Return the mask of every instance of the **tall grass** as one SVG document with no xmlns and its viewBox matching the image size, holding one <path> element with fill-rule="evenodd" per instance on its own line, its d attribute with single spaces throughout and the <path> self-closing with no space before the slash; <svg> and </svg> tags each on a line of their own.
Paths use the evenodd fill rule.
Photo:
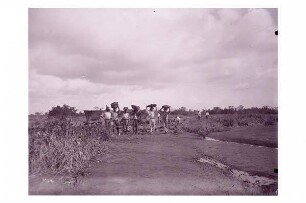
<svg viewBox="0 0 306 203">
<path fill-rule="evenodd" d="M 183 129 L 189 132 L 195 133 L 200 135 L 204 137 L 213 132 L 219 132 L 226 131 L 233 127 L 252 126 L 260 126 L 275 125 L 278 121 L 278 116 L 269 114 L 238 114 L 234 115 L 227 114 L 225 115 L 211 115 L 208 119 L 204 118 L 200 120 L 196 117 L 192 117 L 186 120 L 183 125 Z"/>
<path fill-rule="evenodd" d="M 107 139 L 107 135 L 103 126 L 99 125 L 89 126 L 82 125 L 74 126 L 72 122 L 64 120 L 54 120 L 48 121 L 44 120 L 41 124 L 36 123 L 29 128 L 29 173 L 52 174 L 52 175 L 59 174 L 74 175 L 84 171 L 95 158 L 106 150 L 106 145 L 105 140 Z"/>
</svg>

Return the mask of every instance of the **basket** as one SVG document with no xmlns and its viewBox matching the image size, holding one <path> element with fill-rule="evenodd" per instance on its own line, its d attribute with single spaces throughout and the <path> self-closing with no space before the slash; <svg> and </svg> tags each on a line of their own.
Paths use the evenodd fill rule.
<svg viewBox="0 0 306 203">
<path fill-rule="evenodd" d="M 151 105 L 147 105 L 147 107 L 153 108 L 157 106 L 156 104 L 149 104 Z"/>
<path fill-rule="evenodd" d="M 140 107 L 135 105 L 131 105 L 131 106 L 134 110 L 134 111 L 138 112 L 140 109 Z"/>
<path fill-rule="evenodd" d="M 111 107 L 114 108 L 118 108 L 118 102 L 113 102 L 112 104 L 111 102 Z"/>
<path fill-rule="evenodd" d="M 171 107 L 168 105 L 163 105 L 162 108 L 167 109 Z"/>
</svg>

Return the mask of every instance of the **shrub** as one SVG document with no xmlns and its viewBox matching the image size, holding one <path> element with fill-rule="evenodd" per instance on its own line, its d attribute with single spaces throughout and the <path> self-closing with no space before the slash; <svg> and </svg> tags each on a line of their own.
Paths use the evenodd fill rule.
<svg viewBox="0 0 306 203">
<path fill-rule="evenodd" d="M 264 124 L 265 126 L 274 125 L 276 121 L 276 119 L 272 117 L 268 117 L 264 122 Z"/>
<path fill-rule="evenodd" d="M 208 120 L 202 119 L 204 120 L 198 120 L 198 119 L 194 117 L 189 119 L 183 124 L 183 129 L 189 132 L 198 134 L 204 137 L 208 135 L 213 132 L 218 132 L 225 131 L 226 129 L 218 119 L 212 119 Z"/>
<path fill-rule="evenodd" d="M 228 130 L 233 127 L 251 126 L 266 125 L 273 125 L 277 122 L 278 118 L 277 115 L 265 114 L 228 114 L 226 115 L 212 115 L 207 119 L 202 119 L 200 120 L 195 117 L 192 117 L 188 119 L 188 120 L 184 122 L 183 129 L 187 131 L 188 132 L 190 132 L 198 134 L 202 136 L 206 136 L 210 133 L 215 132 L 219 132 Z"/>
<path fill-rule="evenodd" d="M 29 128 L 29 173 L 56 174 L 66 174 L 73 175 L 83 171 L 87 168 L 92 160 L 106 149 L 106 144 L 104 141 L 107 137 L 104 128 L 101 126 L 80 126 L 74 127 L 70 122 L 56 120 L 45 123 L 43 126 Z"/>
<path fill-rule="evenodd" d="M 225 127 L 233 127 L 234 123 L 234 120 L 230 118 L 227 118 L 222 120 L 222 125 Z"/>
<path fill-rule="evenodd" d="M 238 126 L 248 126 L 248 122 L 247 119 L 242 119 L 237 121 L 238 123 L 237 122 Z"/>
</svg>

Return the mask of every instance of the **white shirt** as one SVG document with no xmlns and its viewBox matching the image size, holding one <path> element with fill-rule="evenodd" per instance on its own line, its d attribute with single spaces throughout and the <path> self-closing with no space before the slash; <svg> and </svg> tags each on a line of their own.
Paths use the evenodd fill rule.
<svg viewBox="0 0 306 203">
<path fill-rule="evenodd" d="M 154 115 L 154 111 L 149 111 L 149 115 L 150 119 L 154 119 L 155 113 Z"/>
<path fill-rule="evenodd" d="M 124 113 L 122 117 L 124 119 L 129 119 L 129 114 L 128 113 Z"/>
<path fill-rule="evenodd" d="M 116 112 L 112 112 L 112 117 L 114 120 L 118 120 L 118 113 Z"/>
<path fill-rule="evenodd" d="M 106 119 L 110 119 L 111 117 L 111 113 L 109 112 L 105 112 L 104 115 L 105 120 Z"/>
</svg>

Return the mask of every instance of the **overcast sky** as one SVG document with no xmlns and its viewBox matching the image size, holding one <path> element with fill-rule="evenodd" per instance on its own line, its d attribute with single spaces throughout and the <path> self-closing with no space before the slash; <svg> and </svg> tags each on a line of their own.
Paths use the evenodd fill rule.
<svg viewBox="0 0 306 203">
<path fill-rule="evenodd" d="M 194 109 L 211 108 L 215 106 L 225 107 L 230 105 L 237 106 L 241 104 L 247 107 L 256 106 L 260 107 L 264 105 L 277 106 L 277 37 L 273 34 L 277 27 L 277 9 L 154 9 L 29 9 L 29 113 L 48 111 L 53 106 L 67 104 L 80 110 L 91 109 L 95 106 L 104 107 L 114 101 L 118 101 L 121 107 L 136 104 L 142 107 L 151 103 L 156 103 L 160 106 L 164 104 L 168 104 L 175 108 L 183 106 Z"/>
</svg>

